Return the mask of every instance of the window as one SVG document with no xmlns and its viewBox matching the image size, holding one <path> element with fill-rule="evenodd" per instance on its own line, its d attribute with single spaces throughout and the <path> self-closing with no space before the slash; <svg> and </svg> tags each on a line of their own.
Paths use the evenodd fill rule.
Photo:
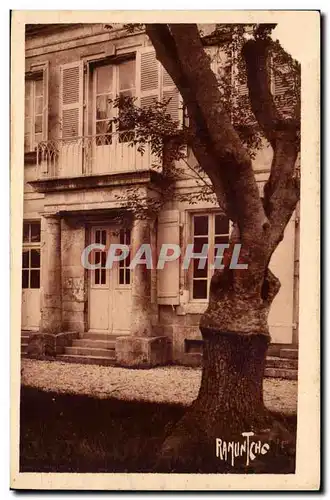
<svg viewBox="0 0 330 500">
<path fill-rule="evenodd" d="M 122 98 L 135 96 L 135 83 L 136 79 L 135 60 L 127 60 L 117 64 L 109 64 L 96 67 L 94 73 L 94 91 L 95 113 L 95 133 L 97 137 L 96 142 L 97 146 L 110 145 L 116 137 L 111 134 L 117 130 L 112 122 L 113 118 L 118 117 L 119 108 L 114 108 L 112 102 L 117 96 Z M 127 142 L 133 139 L 129 130 L 133 129 L 133 124 L 128 121 L 124 116 L 119 116 L 119 124 L 118 128 L 119 132 L 118 139 L 119 142 Z"/>
<path fill-rule="evenodd" d="M 93 264 L 100 264 L 100 267 L 93 271 L 94 276 L 93 279 L 93 283 L 96 285 L 107 285 L 107 272 L 106 265 L 107 255 L 107 251 L 96 250 L 92 253 L 94 253 L 94 260 Z M 96 229 L 94 234 L 95 238 L 95 243 L 106 245 L 107 243 L 107 230 Z"/>
<path fill-rule="evenodd" d="M 210 282 L 213 272 L 210 266 L 214 261 L 214 257 L 216 253 L 216 249 L 214 245 L 219 244 L 226 244 L 229 240 L 229 220 L 224 215 L 218 214 L 195 214 L 192 219 L 193 249 L 194 253 L 202 253 L 203 245 L 207 244 L 209 249 L 204 268 L 199 270 L 199 258 L 193 259 L 192 270 L 192 284 L 191 297 L 195 300 L 208 300 Z"/>
<path fill-rule="evenodd" d="M 23 240 L 22 263 L 22 289 L 40 289 L 40 221 L 34 222 L 23 222 Z"/>
<path fill-rule="evenodd" d="M 29 152 L 34 151 L 38 143 L 42 141 L 44 136 L 44 89 L 42 74 L 33 79 L 26 79 L 25 84 L 25 129 L 24 148 L 25 152 Z"/>
<path fill-rule="evenodd" d="M 130 262 L 130 252 L 127 257 L 123 260 L 119 261 L 119 285 L 129 285 L 131 280 L 131 272 L 129 268 Z M 130 248 L 131 239 L 130 229 L 120 229 L 120 244 L 129 246 Z"/>
</svg>

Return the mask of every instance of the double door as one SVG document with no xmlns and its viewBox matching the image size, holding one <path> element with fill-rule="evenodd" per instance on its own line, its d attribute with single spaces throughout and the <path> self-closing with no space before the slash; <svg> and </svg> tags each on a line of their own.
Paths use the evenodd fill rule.
<svg viewBox="0 0 330 500">
<path fill-rule="evenodd" d="M 89 271 L 89 330 L 92 332 L 107 333 L 117 335 L 130 333 L 131 324 L 131 294 L 132 270 L 129 269 L 130 259 L 130 254 L 123 260 L 113 262 L 111 268 L 107 268 L 107 257 L 111 245 L 118 244 L 126 245 L 130 247 L 130 230 L 125 228 L 118 228 L 110 226 L 95 226 L 90 229 L 91 243 L 95 243 L 105 245 L 105 250 L 96 249 L 91 252 L 91 262 L 99 266 L 95 269 Z"/>
</svg>

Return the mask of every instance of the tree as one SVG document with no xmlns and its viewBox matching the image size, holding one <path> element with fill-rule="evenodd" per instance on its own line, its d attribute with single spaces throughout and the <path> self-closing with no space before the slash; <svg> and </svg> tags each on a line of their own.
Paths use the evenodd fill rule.
<svg viewBox="0 0 330 500">
<path fill-rule="evenodd" d="M 241 243 L 242 261 L 249 265 L 247 269 L 229 269 L 230 249 L 224 270 L 216 270 L 211 281 L 209 304 L 200 321 L 200 329 L 204 340 L 202 381 L 197 399 L 168 435 L 160 453 L 159 470 L 189 471 L 189 461 L 193 460 L 196 466 L 196 454 L 203 458 L 214 454 L 216 436 L 229 441 L 238 440 L 242 432 L 252 430 L 259 439 L 271 443 L 274 455 L 280 454 L 280 443 L 291 440 L 287 432 L 266 409 L 263 402 L 263 378 L 266 354 L 270 338 L 267 319 L 271 304 L 280 287 L 279 281 L 268 266 L 273 253 L 283 238 L 285 228 L 299 200 L 299 173 L 296 166 L 300 145 L 300 66 L 269 36 L 275 25 L 251 25 L 248 38 L 243 25 L 230 26 L 230 51 L 236 55 L 241 77 L 246 80 L 248 91 L 235 108 L 249 120 L 253 115 L 254 126 L 235 125 L 233 97 L 228 95 L 232 87 L 225 78 L 222 88 L 210 67 L 210 58 L 205 49 L 205 41 L 196 24 L 149 24 L 144 28 L 155 49 L 156 56 L 173 80 L 183 99 L 190 124 L 182 130 L 172 123 L 161 102 L 152 109 L 139 111 L 131 105 L 129 113 L 138 131 L 136 140 L 140 145 L 150 140 L 155 150 L 162 150 L 165 138 L 167 146 L 166 174 L 174 176 L 176 159 L 183 157 L 182 144 L 189 144 L 198 163 L 195 172 L 203 181 L 207 177 L 205 196 L 210 196 L 210 188 L 234 225 L 230 243 Z M 265 185 L 263 197 L 260 196 L 252 166 L 251 151 L 260 145 L 261 136 L 269 142 L 274 152 L 269 177 Z M 276 77 L 287 78 L 288 93 L 275 99 L 271 91 L 271 70 Z M 214 40 L 223 43 L 224 34 L 228 34 L 228 25 L 218 25 L 212 35 Z M 159 113 L 154 138 L 146 125 L 148 121 L 147 111 L 150 119 Z M 139 29 L 132 25 L 128 29 Z"/>
</svg>

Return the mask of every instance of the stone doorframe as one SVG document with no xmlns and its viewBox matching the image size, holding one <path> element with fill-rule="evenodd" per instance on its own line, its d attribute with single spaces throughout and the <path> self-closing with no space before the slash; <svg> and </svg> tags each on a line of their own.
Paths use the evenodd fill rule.
<svg viewBox="0 0 330 500">
<path fill-rule="evenodd" d="M 88 215 L 71 214 L 65 213 L 42 214 L 41 221 L 41 333 L 56 334 L 67 331 L 80 333 L 86 331 L 87 311 L 87 272 L 81 264 L 81 254 L 87 243 L 87 225 L 96 222 L 88 219 Z M 145 265 L 137 265 L 133 272 L 132 287 L 132 312 L 131 335 L 119 338 L 116 347 L 116 351 L 118 363 L 123 366 L 140 366 L 144 367 L 167 363 L 168 355 L 168 338 L 156 336 L 153 332 L 153 327 L 157 322 L 157 307 L 154 288 L 156 280 L 153 270 L 147 269 Z M 133 220 L 131 230 L 131 241 L 133 256 L 142 243 L 147 243 L 155 247 L 155 240 L 153 224 L 146 220 Z"/>
</svg>

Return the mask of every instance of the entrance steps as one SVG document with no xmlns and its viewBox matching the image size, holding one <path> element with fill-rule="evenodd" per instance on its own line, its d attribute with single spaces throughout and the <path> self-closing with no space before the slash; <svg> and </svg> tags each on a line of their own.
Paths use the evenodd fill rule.
<svg viewBox="0 0 330 500">
<path fill-rule="evenodd" d="M 102 333 L 88 332 L 81 334 L 80 338 L 72 341 L 72 345 L 69 347 L 65 347 L 64 354 L 57 355 L 56 359 L 59 361 L 87 364 L 96 364 L 106 366 L 112 366 L 116 364 L 115 343 L 116 336 Z"/>
<path fill-rule="evenodd" d="M 286 379 L 291 380 L 298 380 L 298 348 L 289 344 L 271 344 L 268 349 L 266 360 L 265 371 L 264 373 L 265 377 Z M 202 348 L 203 340 L 193 340 L 194 351 L 188 352 L 186 356 L 184 364 L 192 366 L 201 366 L 202 362 Z"/>
</svg>

